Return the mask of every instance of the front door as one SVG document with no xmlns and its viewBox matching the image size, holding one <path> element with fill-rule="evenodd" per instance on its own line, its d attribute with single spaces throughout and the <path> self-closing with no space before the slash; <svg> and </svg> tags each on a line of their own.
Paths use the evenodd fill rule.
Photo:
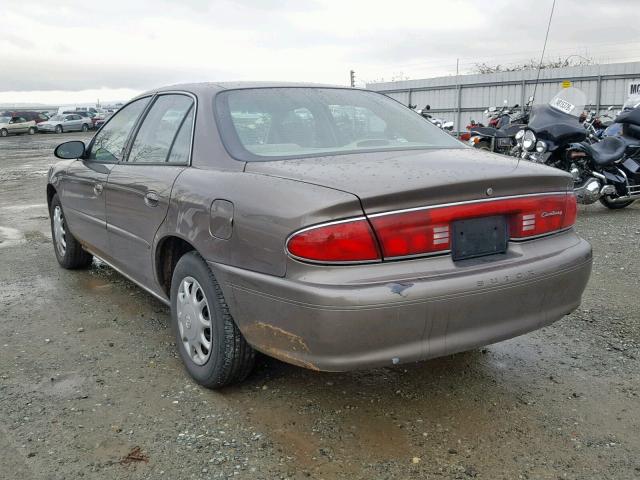
<svg viewBox="0 0 640 480">
<path fill-rule="evenodd" d="M 189 165 L 194 109 L 194 101 L 190 95 L 171 93 L 157 96 L 142 122 L 128 150 L 125 161 L 116 165 L 109 176 L 106 193 L 107 211 L 107 227 L 111 252 L 117 252 L 116 266 L 134 279 L 148 285 L 154 282 L 152 250 L 155 236 L 167 214 L 173 185 L 178 175 Z"/>
<path fill-rule="evenodd" d="M 89 146 L 86 158 L 72 163 L 67 170 L 62 180 L 61 193 L 62 204 L 71 233 L 88 245 L 92 251 L 108 260 L 109 255 L 106 225 L 105 196 L 105 187 L 112 169 L 122 157 L 129 136 L 137 120 L 149 101 L 149 96 L 131 103 L 119 111 L 95 137 Z"/>
</svg>

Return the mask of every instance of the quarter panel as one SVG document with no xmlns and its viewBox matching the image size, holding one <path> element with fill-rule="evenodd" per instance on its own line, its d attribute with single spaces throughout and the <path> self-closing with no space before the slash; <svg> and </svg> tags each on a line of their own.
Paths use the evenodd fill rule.
<svg viewBox="0 0 640 480">
<path fill-rule="evenodd" d="M 156 244 L 166 235 L 176 235 L 188 241 L 203 255 L 206 260 L 273 275 L 284 276 L 286 268 L 285 240 L 292 232 L 302 227 L 338 218 L 362 215 L 362 210 L 358 199 L 354 195 L 297 181 L 246 173 L 189 168 L 184 171 L 175 182 L 167 218 L 156 238 Z M 226 200 L 234 204 L 233 230 L 229 239 L 214 238 L 210 233 L 210 208 L 215 199 Z"/>
</svg>

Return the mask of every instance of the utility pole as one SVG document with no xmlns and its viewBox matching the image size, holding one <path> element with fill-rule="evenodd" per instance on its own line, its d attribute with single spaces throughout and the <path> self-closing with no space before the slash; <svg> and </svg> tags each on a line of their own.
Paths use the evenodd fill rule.
<svg viewBox="0 0 640 480">
<path fill-rule="evenodd" d="M 355 72 L 354 70 L 350 70 L 350 85 L 353 89 L 355 86 Z"/>
</svg>

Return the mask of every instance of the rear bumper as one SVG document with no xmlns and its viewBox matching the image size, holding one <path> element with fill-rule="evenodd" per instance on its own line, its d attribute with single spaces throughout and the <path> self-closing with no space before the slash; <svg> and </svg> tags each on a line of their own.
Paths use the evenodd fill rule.
<svg viewBox="0 0 640 480">
<path fill-rule="evenodd" d="M 592 258 L 590 245 L 571 231 L 559 235 L 519 244 L 510 244 L 508 256 L 492 261 L 487 257 L 454 264 L 449 256 L 356 267 L 314 267 L 294 263 L 284 279 L 217 264 L 210 264 L 222 286 L 232 314 L 248 342 L 258 350 L 287 362 L 313 369 L 335 371 L 385 366 L 437 357 L 486 345 L 534 330 L 558 320 L 578 306 L 590 275 Z"/>
</svg>

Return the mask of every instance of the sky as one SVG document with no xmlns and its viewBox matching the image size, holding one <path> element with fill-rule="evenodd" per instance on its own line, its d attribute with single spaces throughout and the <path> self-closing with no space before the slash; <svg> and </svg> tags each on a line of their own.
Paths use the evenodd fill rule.
<svg viewBox="0 0 640 480">
<path fill-rule="evenodd" d="M 200 81 L 257 80 L 306 81 L 344 85 L 349 83 L 349 70 L 354 69 L 359 87 L 366 82 L 410 78 L 424 78 L 455 74 L 458 58 L 461 73 L 470 73 L 477 62 L 508 64 L 522 62 L 540 56 L 552 0 L 439 0 L 367 0 L 111 0 L 107 1 L 49 0 L 0 0 L 0 103 L 72 103 L 125 100 L 147 89 L 174 83 Z M 548 45 L 548 57 L 586 56 L 602 62 L 640 60 L 640 0 L 557 0 Z"/>
</svg>

